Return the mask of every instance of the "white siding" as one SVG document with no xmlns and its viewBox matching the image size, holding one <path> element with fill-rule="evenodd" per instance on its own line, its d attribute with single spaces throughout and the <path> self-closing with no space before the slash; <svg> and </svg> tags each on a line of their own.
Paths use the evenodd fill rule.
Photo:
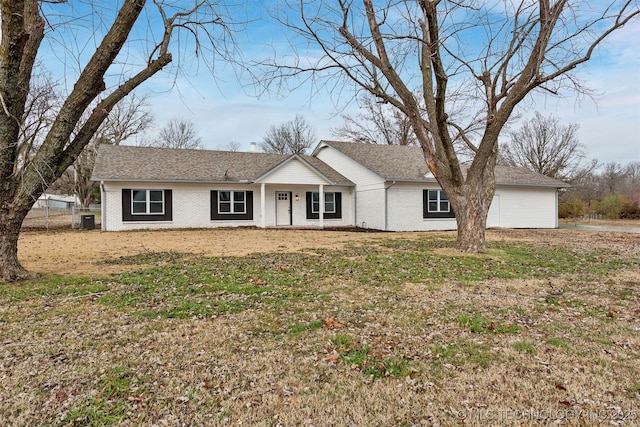
<svg viewBox="0 0 640 427">
<path fill-rule="evenodd" d="M 354 183 L 356 183 L 360 191 L 364 190 L 372 186 L 378 186 L 385 181 L 384 179 L 354 160 L 346 156 L 332 147 L 326 146 L 317 153 L 316 157 L 327 164 Z"/>
<path fill-rule="evenodd" d="M 385 184 L 384 179 L 378 175 L 332 147 L 326 146 L 319 150 L 316 157 L 323 161 L 348 179 L 356 184 L 356 216 L 355 223 L 358 227 L 376 229 L 381 230 L 385 230 L 385 217 L 384 202 L 385 192 L 384 188 Z"/>
<path fill-rule="evenodd" d="M 500 196 L 500 210 L 499 214 L 500 222 L 499 226 L 506 228 L 557 228 L 557 197 L 555 188 L 533 187 L 514 187 L 498 186 L 495 193 Z"/>
<path fill-rule="evenodd" d="M 261 180 L 259 181 L 270 184 L 298 184 L 302 183 L 307 184 L 314 184 L 318 185 L 323 184 L 329 184 L 329 182 L 323 178 L 314 171 L 300 161 L 294 158 L 274 170 Z"/>
</svg>

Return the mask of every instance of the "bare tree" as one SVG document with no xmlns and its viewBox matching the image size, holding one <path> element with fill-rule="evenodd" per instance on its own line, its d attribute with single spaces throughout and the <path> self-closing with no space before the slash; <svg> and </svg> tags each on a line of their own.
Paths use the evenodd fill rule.
<svg viewBox="0 0 640 427">
<path fill-rule="evenodd" d="M 579 142 L 578 135 L 579 126 L 575 123 L 562 125 L 557 115 L 544 116 L 537 111 L 534 117 L 528 120 L 519 129 L 509 133 L 510 138 L 509 142 L 503 145 L 499 160 L 506 165 L 523 167 L 550 177 L 571 182 L 580 178 L 594 171 L 598 165 L 596 160 L 586 163 L 585 146 Z"/>
<path fill-rule="evenodd" d="M 219 145 L 219 149 L 225 151 L 236 152 L 240 151 L 241 145 L 239 142 L 235 141 L 229 141 L 229 142 L 220 146 Z"/>
<path fill-rule="evenodd" d="M 194 124 L 186 120 L 173 118 L 160 130 L 158 136 L 146 145 L 150 146 L 166 148 L 187 149 L 202 149 L 202 141 Z"/>
<path fill-rule="evenodd" d="M 394 145 L 418 145 L 408 117 L 394 106 L 380 102 L 374 97 L 366 94 L 358 99 L 361 111 L 354 116 L 343 114 L 344 126 L 331 130 L 334 136 L 357 142 Z"/>
<path fill-rule="evenodd" d="M 624 174 L 624 166 L 617 162 L 609 162 L 604 165 L 602 171 L 599 176 L 600 176 L 600 183 L 602 187 L 604 195 L 614 194 L 618 194 Z"/>
<path fill-rule="evenodd" d="M 188 46 L 195 46 L 199 52 L 208 47 L 223 55 L 230 32 L 213 2 L 202 1 L 186 5 L 176 2 L 133 0 L 124 0 L 113 5 L 114 15 L 100 19 L 109 9 L 91 10 L 94 2 L 41 2 L 37 0 L 0 0 L 1 34 L 0 51 L 0 278 L 5 281 L 15 281 L 29 276 L 18 260 L 18 239 L 22 222 L 33 204 L 48 186 L 64 173 L 94 136 L 115 105 L 143 83 L 172 62 L 172 49 L 178 47 L 177 51 L 182 55 Z M 34 153 L 21 163 L 21 136 L 24 132 L 26 107 L 38 58 L 48 46 L 65 36 L 71 40 L 59 40 L 58 49 L 68 49 L 79 45 L 78 51 L 59 55 L 68 77 L 77 71 L 77 78 L 54 114 L 54 118 Z M 148 52 L 146 61 L 139 63 L 131 62 L 140 57 L 138 47 L 142 48 L 138 35 L 132 36 L 132 28 L 143 19 L 148 19 Z M 175 34 L 183 30 L 186 37 L 176 39 Z M 73 64 L 68 62 L 72 53 L 76 54 Z M 86 48 L 95 41 L 95 50 Z M 89 117 L 83 122 L 87 109 Z M 48 27 L 57 31 L 44 31 Z"/>
<path fill-rule="evenodd" d="M 310 44 L 318 48 L 314 53 L 320 59 L 312 60 L 303 52 L 293 59 L 271 61 L 272 71 L 263 80 L 272 85 L 284 84 L 293 77 L 327 78 L 325 85 L 341 93 L 340 81 L 356 87 L 397 108 L 409 119 L 417 140 L 422 147 L 427 165 L 445 192 L 456 214 L 458 233 L 456 247 L 461 251 L 484 252 L 487 213 L 495 192 L 495 168 L 498 152 L 498 137 L 516 108 L 533 92 L 556 93 L 563 89 L 585 90 L 575 73 L 576 69 L 590 59 L 595 49 L 611 34 L 639 15 L 637 0 L 603 2 L 559 0 L 520 1 L 494 0 L 481 2 L 431 0 L 375 2 L 371 0 L 301 2 L 287 1 L 288 7 L 297 9 L 301 19 L 292 20 L 289 9 L 279 17 L 280 22 L 299 37 L 297 46 L 305 49 Z M 463 167 L 453 144 L 462 141 L 474 153 L 469 167 Z"/>
<path fill-rule="evenodd" d="M 625 178 L 622 186 L 623 190 L 623 194 L 628 195 L 626 196 L 635 201 L 636 203 L 640 201 L 640 161 L 635 161 L 628 163 L 624 170 L 624 176 Z"/>
<path fill-rule="evenodd" d="M 82 208 L 87 208 L 98 184 L 91 180 L 92 173 L 99 145 L 104 144 L 120 145 L 124 141 L 145 131 L 152 125 L 153 119 L 150 113 L 144 109 L 147 101 L 146 97 L 131 96 L 116 105 L 74 162 L 50 187 L 53 191 L 57 191 L 69 194 L 75 194 L 78 198 Z"/>
<path fill-rule="evenodd" d="M 302 116 L 297 115 L 294 119 L 277 126 L 273 125 L 266 133 L 260 146 L 263 152 L 268 153 L 291 154 L 302 154 L 316 142 L 315 132 L 312 127 Z"/>
</svg>

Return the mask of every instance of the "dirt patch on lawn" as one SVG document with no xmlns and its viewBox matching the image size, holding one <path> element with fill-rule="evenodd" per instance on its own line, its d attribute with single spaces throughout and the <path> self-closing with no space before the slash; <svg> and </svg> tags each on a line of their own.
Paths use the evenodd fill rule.
<svg viewBox="0 0 640 427">
<path fill-rule="evenodd" d="M 28 231 L 21 233 L 19 244 L 19 257 L 24 267 L 33 272 L 67 275 L 95 275 L 121 271 L 133 267 L 125 265 L 103 265 L 100 261 L 116 260 L 121 257 L 141 254 L 147 252 L 175 252 L 209 256 L 241 256 L 253 253 L 292 252 L 307 249 L 338 249 L 350 244 L 381 239 L 415 239 L 427 235 L 437 238 L 455 238 L 455 232 L 431 232 L 397 233 L 314 230 L 240 228 L 232 229 L 166 230 L 158 231 L 106 232 L 89 230 Z M 601 248 L 616 249 L 626 254 L 640 256 L 640 235 L 631 233 L 594 232 L 570 230 L 488 230 L 487 241 L 522 241 L 546 246 L 565 245 L 569 244 L 573 247 L 588 249 Z"/>
<path fill-rule="evenodd" d="M 338 249 L 349 243 L 369 241 L 383 237 L 409 237 L 418 235 L 409 233 L 399 233 L 332 231 L 284 229 L 258 229 L 241 228 L 235 229 L 163 230 L 154 231 L 104 232 L 97 230 L 83 230 L 29 231 L 21 233 L 19 244 L 19 258 L 24 267 L 31 272 L 60 274 L 65 275 L 88 275 L 110 273 L 132 268 L 125 265 L 102 265 L 100 261 L 115 260 L 121 257 L 141 254 L 147 252 L 175 252 L 209 256 L 241 256 L 253 253 L 272 252 L 292 252 L 304 249 Z"/>
</svg>

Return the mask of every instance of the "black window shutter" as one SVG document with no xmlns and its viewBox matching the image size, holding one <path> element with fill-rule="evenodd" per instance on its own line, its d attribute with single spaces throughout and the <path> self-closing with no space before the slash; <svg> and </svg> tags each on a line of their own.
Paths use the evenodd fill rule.
<svg viewBox="0 0 640 427">
<path fill-rule="evenodd" d="M 245 205 L 246 211 L 244 214 L 226 213 L 218 213 L 218 190 L 211 190 L 210 195 L 210 219 L 219 221 L 224 220 L 230 221 L 239 220 L 253 220 L 253 191 L 245 191 Z"/>
<path fill-rule="evenodd" d="M 334 195 L 335 208 L 335 212 L 331 213 L 326 213 L 325 211 L 324 218 L 327 219 L 339 219 L 342 217 L 341 214 L 341 197 L 342 193 L 340 192 L 335 192 Z"/>
<path fill-rule="evenodd" d="M 335 212 L 331 213 L 324 212 L 323 219 L 338 219 L 342 218 L 342 212 L 341 199 L 342 192 L 335 192 L 334 195 L 335 208 Z M 306 192 L 306 209 L 307 219 L 319 219 L 319 213 L 317 212 L 314 213 L 312 210 L 313 196 L 313 192 Z"/>
<path fill-rule="evenodd" d="M 218 198 L 218 191 L 216 190 L 211 190 L 210 195 L 210 219 L 212 220 L 216 220 L 218 215 L 218 206 L 217 202 Z"/>
<path fill-rule="evenodd" d="M 132 189 L 122 189 L 122 221 L 124 222 L 133 220 L 131 213 L 131 205 Z"/>
<path fill-rule="evenodd" d="M 314 213 L 312 208 L 313 202 L 313 192 L 306 192 L 306 218 L 309 219 L 319 219 L 319 213 Z"/>
<path fill-rule="evenodd" d="M 140 215 L 132 215 L 131 208 L 132 189 L 122 189 L 122 222 L 141 221 L 172 221 L 172 190 L 168 189 L 164 190 L 164 214 L 146 215 L 148 214 Z"/>
<path fill-rule="evenodd" d="M 455 218 L 455 214 L 451 205 L 449 204 L 450 212 L 429 212 L 428 207 L 429 200 L 428 199 L 428 190 L 424 189 L 423 192 L 423 218 L 440 218 L 442 219 Z"/>
<path fill-rule="evenodd" d="M 164 191 L 164 216 L 163 220 L 170 221 L 172 221 L 172 190 L 168 189 Z"/>
</svg>

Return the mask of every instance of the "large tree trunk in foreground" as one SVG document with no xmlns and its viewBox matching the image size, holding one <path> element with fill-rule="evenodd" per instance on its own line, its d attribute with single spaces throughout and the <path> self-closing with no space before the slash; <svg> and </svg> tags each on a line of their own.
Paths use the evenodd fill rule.
<svg viewBox="0 0 640 427">
<path fill-rule="evenodd" d="M 450 198 L 450 202 L 453 207 L 456 216 L 457 228 L 457 234 L 456 249 L 465 252 L 478 253 L 482 253 L 486 252 L 485 237 L 486 222 L 488 213 L 488 204 L 473 194 L 468 196 L 457 196 Z"/>
<path fill-rule="evenodd" d="M 2 207 L 0 210 L 0 271 L 2 275 L 0 279 L 5 282 L 9 282 L 26 279 L 30 277 L 29 273 L 23 268 L 18 259 L 18 240 L 21 227 L 24 219 L 26 215 L 23 210 L 18 210 Z"/>
<path fill-rule="evenodd" d="M 4 282 L 18 281 L 29 276 L 18 261 L 18 237 L 22 223 L 34 202 L 77 158 L 116 104 L 140 85 L 170 63 L 172 58 L 168 50 L 173 29 L 185 26 L 185 22 L 199 23 L 190 19 L 206 2 L 200 3 L 187 13 L 181 12 L 172 17 L 163 16 L 165 30 L 164 35 L 154 50 L 154 56 L 136 73 L 128 77 L 109 93 L 105 92 L 104 77 L 118 56 L 145 5 L 145 0 L 126 0 L 122 2 L 115 20 L 104 36 L 99 46 L 84 67 L 71 91 L 66 98 L 40 145 L 28 160 L 20 156 L 19 150 L 22 121 L 25 115 L 25 106 L 36 57 L 44 36 L 44 20 L 39 14 L 39 2 L 35 0 L 12 1 L 0 0 L 0 10 L 2 19 L 0 45 L 0 96 L 2 103 L 0 114 L 0 279 Z M 83 114 L 93 105 L 87 120 L 82 121 Z"/>
<path fill-rule="evenodd" d="M 482 253 L 486 252 L 485 236 L 486 224 L 489 208 L 495 194 L 496 183 L 494 170 L 497 157 L 497 132 L 494 132 L 492 145 L 485 143 L 484 147 L 492 148 L 479 152 L 475 160 L 481 160 L 480 164 L 474 161 L 460 177 L 452 174 L 447 178 L 438 180 L 448 199 L 455 214 L 457 225 L 457 234 L 456 249 L 464 252 L 477 253 Z M 436 168 L 436 175 L 441 177 L 451 172 L 450 166 L 440 163 L 440 169 Z"/>
</svg>

